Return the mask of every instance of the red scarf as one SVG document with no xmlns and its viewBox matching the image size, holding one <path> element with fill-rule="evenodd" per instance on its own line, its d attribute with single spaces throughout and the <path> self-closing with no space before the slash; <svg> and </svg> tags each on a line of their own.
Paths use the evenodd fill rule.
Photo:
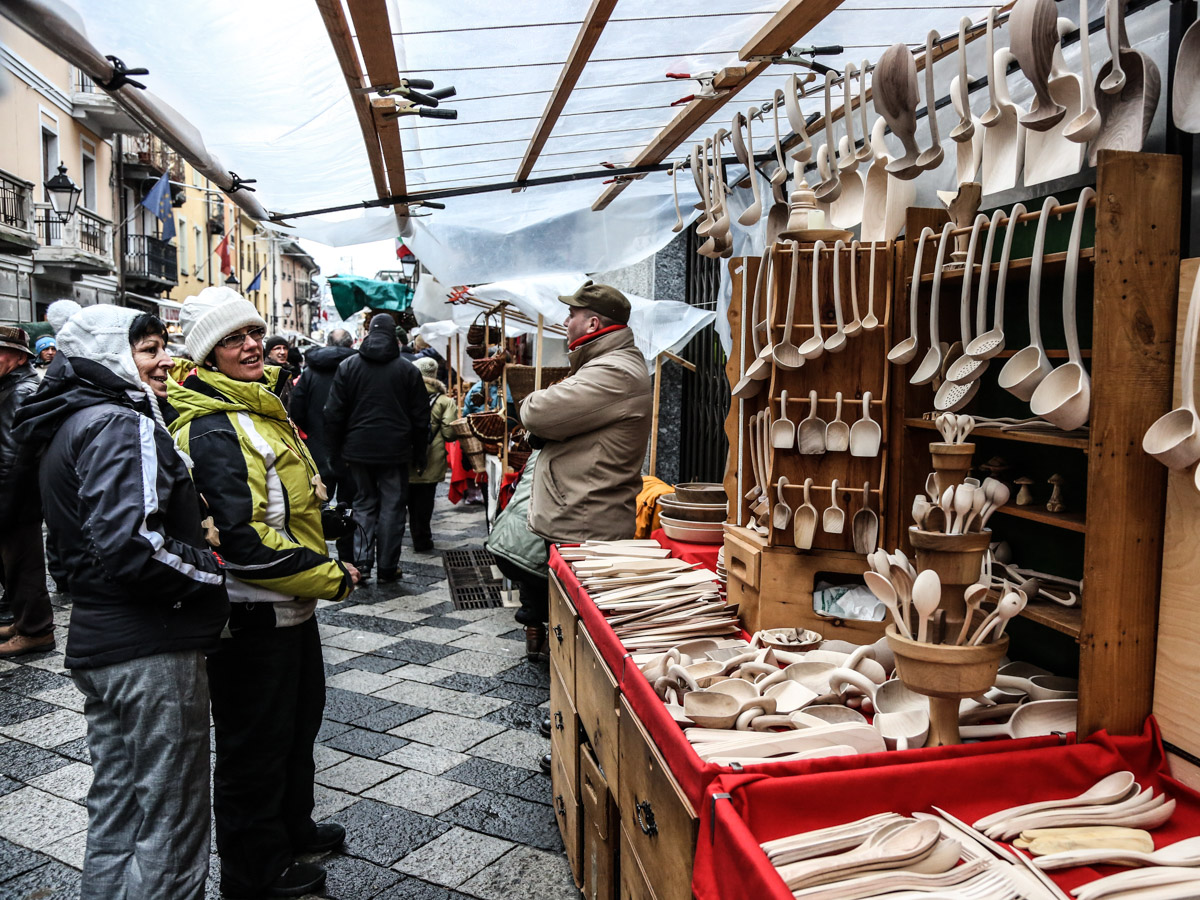
<svg viewBox="0 0 1200 900">
<path fill-rule="evenodd" d="M 603 335 L 617 331 L 628 327 L 627 325 L 618 323 L 600 329 L 594 332 L 582 336 L 571 342 L 568 346 L 568 350 L 572 351 L 585 344 Z"/>
</svg>

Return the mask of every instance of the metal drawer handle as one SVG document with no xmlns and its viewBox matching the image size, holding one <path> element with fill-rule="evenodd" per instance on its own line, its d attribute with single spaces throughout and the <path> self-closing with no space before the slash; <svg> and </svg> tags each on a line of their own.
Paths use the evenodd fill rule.
<svg viewBox="0 0 1200 900">
<path fill-rule="evenodd" d="M 639 827 L 644 834 L 650 837 L 654 837 L 658 834 L 658 830 L 650 801 L 638 801 L 635 806 L 635 816 Z"/>
<path fill-rule="evenodd" d="M 559 711 L 554 713 L 555 723 L 555 728 L 560 731 L 563 731 L 565 727 L 564 724 L 564 720 L 561 711 Z"/>
<path fill-rule="evenodd" d="M 560 644 L 563 642 L 564 638 L 562 627 L 561 625 L 555 625 L 553 629 L 556 637 Z"/>
<path fill-rule="evenodd" d="M 565 820 L 565 804 L 562 795 L 555 795 L 555 803 L 557 814 Z"/>
</svg>

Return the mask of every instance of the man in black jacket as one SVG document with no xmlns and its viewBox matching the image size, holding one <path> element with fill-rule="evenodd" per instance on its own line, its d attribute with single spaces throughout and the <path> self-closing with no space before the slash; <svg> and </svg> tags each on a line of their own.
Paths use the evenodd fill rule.
<svg viewBox="0 0 1200 900">
<path fill-rule="evenodd" d="M 40 507 L 36 491 L 26 491 L 30 476 L 29 468 L 22 464 L 13 424 L 17 410 L 37 389 L 40 381 L 31 363 L 33 356 L 24 330 L 14 326 L 0 326 L 0 560 L 2 564 L 6 602 L 12 606 L 14 622 L 0 628 L 0 657 L 11 657 L 55 649 L 52 611 L 46 583 Z"/>
<path fill-rule="evenodd" d="M 429 406 L 423 379 L 416 367 L 401 357 L 394 322 L 388 314 L 379 314 L 371 321 L 370 329 L 357 354 L 339 364 L 324 408 L 326 434 L 332 457 L 347 460 L 355 485 L 354 519 L 356 527 L 353 562 L 365 579 L 378 557 L 379 581 L 395 581 L 399 576 L 398 568 L 405 523 L 409 460 L 424 460 L 428 446 Z"/>
<path fill-rule="evenodd" d="M 289 415 L 303 433 L 310 452 L 318 467 L 330 501 L 336 500 L 339 504 L 353 505 L 354 489 L 347 465 L 343 459 L 331 456 L 326 430 L 324 409 L 337 369 L 341 362 L 355 354 L 352 335 L 342 328 L 329 332 L 327 346 L 310 350 L 305 357 L 306 367 L 292 390 Z M 338 557 L 351 563 L 354 559 L 353 534 L 337 540 Z"/>
<path fill-rule="evenodd" d="M 209 858 L 209 695 L 204 652 L 215 649 L 229 610 L 221 562 L 206 546 L 199 503 L 185 460 L 166 430 L 159 402 L 166 394 L 170 357 L 165 350 L 166 327 L 155 317 L 108 305 L 79 306 L 71 301 L 57 301 L 46 314 L 58 331 L 59 352 L 36 395 L 21 408 L 15 424 L 24 449 L 40 456 L 38 478 L 50 538 L 61 548 L 73 605 L 64 663 L 85 699 L 89 749 L 94 775 L 88 798 L 89 822 L 81 898 L 203 898 Z"/>
</svg>

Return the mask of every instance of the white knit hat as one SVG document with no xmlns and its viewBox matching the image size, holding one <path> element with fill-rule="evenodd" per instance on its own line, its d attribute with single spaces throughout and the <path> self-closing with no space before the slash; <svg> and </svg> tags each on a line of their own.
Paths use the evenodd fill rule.
<svg viewBox="0 0 1200 900">
<path fill-rule="evenodd" d="M 140 388 L 141 380 L 131 351 L 129 332 L 133 320 L 140 314 L 137 310 L 106 304 L 99 304 L 82 307 L 73 300 L 60 300 L 50 304 L 46 316 L 56 332 L 57 350 L 69 358 L 84 358 L 100 364 L 131 386 Z"/>
<path fill-rule="evenodd" d="M 204 363 L 218 341 L 240 329 L 254 325 L 266 328 L 266 323 L 252 303 L 230 288 L 221 285 L 203 289 L 200 293 L 185 300 L 179 314 L 179 323 L 184 336 L 188 355 L 194 362 Z"/>
<path fill-rule="evenodd" d="M 430 357 L 420 357 L 415 362 L 415 366 L 421 373 L 425 377 L 431 378 L 436 377 L 437 371 L 437 361 Z"/>
</svg>

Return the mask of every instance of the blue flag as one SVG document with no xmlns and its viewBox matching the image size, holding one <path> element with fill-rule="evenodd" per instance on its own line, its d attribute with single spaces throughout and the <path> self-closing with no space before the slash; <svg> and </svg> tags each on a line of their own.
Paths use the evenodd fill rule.
<svg viewBox="0 0 1200 900">
<path fill-rule="evenodd" d="M 150 190 L 142 201 L 142 205 L 151 211 L 162 223 L 162 241 L 168 241 L 176 235 L 176 230 L 170 193 L 169 174 L 165 172 Z"/>
<path fill-rule="evenodd" d="M 261 289 L 261 280 L 262 276 L 265 271 L 265 266 L 255 277 L 248 287 L 245 289 L 248 291 L 257 290 Z"/>
</svg>

